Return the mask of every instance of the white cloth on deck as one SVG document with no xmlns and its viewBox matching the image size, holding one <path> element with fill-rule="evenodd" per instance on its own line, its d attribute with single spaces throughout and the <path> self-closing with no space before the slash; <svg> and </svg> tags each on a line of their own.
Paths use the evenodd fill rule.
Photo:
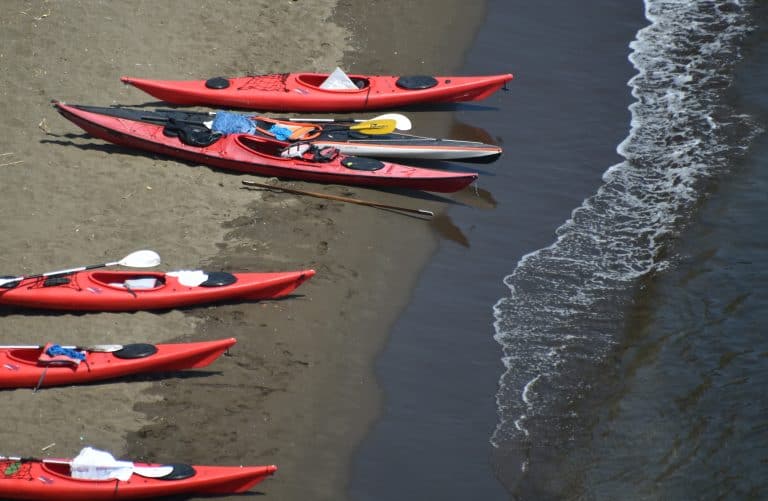
<svg viewBox="0 0 768 501">
<path fill-rule="evenodd" d="M 117 479 L 121 481 L 127 481 L 133 473 L 134 462 L 116 460 L 110 453 L 89 447 L 85 447 L 70 464 L 71 474 L 73 478 L 93 480 L 98 480 Z"/>
<path fill-rule="evenodd" d="M 166 273 L 167 276 L 177 277 L 181 285 L 188 287 L 197 287 L 208 279 L 208 275 L 204 271 L 198 270 L 179 270 Z"/>
</svg>

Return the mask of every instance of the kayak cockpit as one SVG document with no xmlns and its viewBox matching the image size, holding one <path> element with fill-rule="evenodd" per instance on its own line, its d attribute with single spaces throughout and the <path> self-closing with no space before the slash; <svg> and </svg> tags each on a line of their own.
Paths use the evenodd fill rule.
<svg viewBox="0 0 768 501">
<path fill-rule="evenodd" d="M 339 156 L 339 150 L 333 147 L 319 147 L 309 142 L 301 142 L 293 143 L 286 147 L 281 143 L 256 136 L 240 135 L 235 137 L 235 140 L 239 146 L 257 155 L 272 157 L 281 161 L 285 161 L 291 159 L 298 161 L 312 163 L 324 163 L 331 162 Z"/>
<path fill-rule="evenodd" d="M 237 135 L 235 138 L 236 143 L 243 148 L 255 154 L 265 156 L 280 158 L 282 152 L 284 148 L 284 144 L 276 141 L 256 136 L 244 135 Z"/>
<path fill-rule="evenodd" d="M 76 478 L 72 476 L 72 470 L 70 461 L 56 460 L 44 460 L 41 464 L 41 468 L 47 473 L 73 481 L 92 482 L 107 482 L 112 483 L 116 482 L 116 479 L 94 479 Z"/>
<path fill-rule="evenodd" d="M 20 363 L 27 365 L 38 365 L 39 358 L 42 353 L 43 348 L 16 348 L 5 352 L 8 358 Z"/>
<path fill-rule="evenodd" d="M 156 290 L 162 288 L 165 284 L 165 273 L 159 273 L 146 272 L 138 273 L 111 272 L 108 271 L 104 272 L 96 272 L 91 274 L 91 279 L 101 285 L 115 289 L 119 289 L 136 291 L 139 290 L 143 291 Z"/>
<path fill-rule="evenodd" d="M 330 74 L 322 74 L 306 73 L 296 75 L 296 81 L 302 85 L 315 89 L 330 92 L 341 92 L 350 93 L 365 91 L 369 90 L 370 84 L 369 79 L 363 76 L 358 76 L 348 75 L 349 78 L 357 88 L 353 89 L 341 89 L 337 88 L 331 89 L 322 88 L 321 85 L 326 81 Z"/>
</svg>

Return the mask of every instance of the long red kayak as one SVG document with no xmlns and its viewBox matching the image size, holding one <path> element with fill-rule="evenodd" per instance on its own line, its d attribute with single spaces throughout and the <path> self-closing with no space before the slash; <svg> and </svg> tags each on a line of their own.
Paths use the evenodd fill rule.
<svg viewBox="0 0 768 501">
<path fill-rule="evenodd" d="M 349 89 L 326 89 L 320 87 L 330 74 L 310 73 L 285 73 L 231 78 L 216 77 L 206 80 L 181 81 L 177 80 L 156 80 L 125 77 L 120 78 L 124 83 L 132 85 L 157 98 L 167 102 L 186 105 L 202 105 L 278 111 L 333 112 L 354 111 L 483 100 L 500 89 L 514 77 L 510 74 L 479 76 L 408 76 L 348 75 L 357 88 Z"/>
<path fill-rule="evenodd" d="M 169 273 L 141 271 L 82 271 L 59 277 L 28 278 L 0 286 L 0 304 L 43 309 L 79 311 L 128 311 L 165 309 L 232 300 L 255 300 L 274 299 L 286 296 L 315 274 L 314 269 L 296 271 L 265 273 L 238 273 L 187 271 Z"/>
<path fill-rule="evenodd" d="M 230 338 L 213 341 L 154 345 L 150 344 L 108 345 L 98 346 L 74 350 L 80 358 L 69 358 L 45 347 L 0 346 L 0 388 L 44 387 L 85 383 L 107 379 L 117 378 L 140 373 L 155 372 L 168 372 L 205 367 L 209 365 L 228 349 L 236 343 L 236 339 Z M 110 350 L 102 353 L 101 349 Z"/>
<path fill-rule="evenodd" d="M 294 149 L 295 144 L 286 148 L 284 143 L 273 138 L 243 134 L 215 135 L 203 128 L 176 128 L 97 113 L 59 102 L 53 102 L 60 114 L 94 136 L 113 143 L 225 169 L 263 176 L 298 179 L 315 182 L 402 188 L 440 192 L 455 192 L 471 184 L 479 175 L 471 172 L 456 172 L 407 166 L 365 157 L 344 156 L 333 148 L 320 149 L 307 144 L 307 150 Z"/>
<path fill-rule="evenodd" d="M 209 466 L 174 464 L 171 474 L 158 478 L 146 477 L 134 472 L 126 481 L 116 479 L 100 480 L 79 479 L 72 476 L 70 462 L 66 460 L 39 460 L 16 458 L 0 459 L 0 498 L 5 499 L 45 501 L 103 501 L 140 499 L 186 495 L 226 495 L 246 492 L 277 470 L 275 465 L 257 466 Z M 161 466 L 156 464 L 134 463 L 136 472 Z"/>
</svg>

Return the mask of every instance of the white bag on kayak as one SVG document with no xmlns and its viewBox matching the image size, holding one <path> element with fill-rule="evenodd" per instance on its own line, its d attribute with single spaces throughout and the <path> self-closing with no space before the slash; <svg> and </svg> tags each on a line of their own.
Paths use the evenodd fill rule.
<svg viewBox="0 0 768 501">
<path fill-rule="evenodd" d="M 73 478 L 93 480 L 100 480 L 117 479 L 123 481 L 127 481 L 133 473 L 134 462 L 115 460 L 110 453 L 89 447 L 85 447 L 70 464 L 71 474 Z"/>
<path fill-rule="evenodd" d="M 166 273 L 166 275 L 176 277 L 181 285 L 188 287 L 197 287 L 208 279 L 208 275 L 204 271 L 198 270 L 179 270 Z"/>
<path fill-rule="evenodd" d="M 344 71 L 337 67 L 323 82 L 320 86 L 321 89 L 332 90 L 338 90 L 349 89 L 356 90 L 357 86 L 352 81 L 345 73 Z"/>
</svg>

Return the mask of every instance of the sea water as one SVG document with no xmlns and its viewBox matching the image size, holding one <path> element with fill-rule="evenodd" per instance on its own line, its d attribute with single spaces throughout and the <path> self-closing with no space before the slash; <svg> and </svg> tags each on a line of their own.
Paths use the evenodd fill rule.
<svg viewBox="0 0 768 501">
<path fill-rule="evenodd" d="M 579 206 L 557 231 L 554 243 L 525 255 L 504 281 L 511 292 L 494 305 L 496 339 L 504 350 L 504 370 L 497 394 L 499 421 L 491 439 L 503 481 L 520 497 L 547 495 L 601 499 L 673 499 L 760 498 L 768 495 L 768 481 L 764 475 L 768 450 L 765 387 L 768 376 L 766 313 L 768 231 L 764 223 L 768 210 L 768 155 L 762 137 L 768 79 L 768 46 L 764 41 L 766 9 L 750 2 L 646 0 L 645 13 L 648 23 L 630 43 L 630 60 L 638 73 L 629 82 L 633 97 L 629 135 L 617 148 L 624 160 L 608 168 L 598 191 Z"/>
</svg>

